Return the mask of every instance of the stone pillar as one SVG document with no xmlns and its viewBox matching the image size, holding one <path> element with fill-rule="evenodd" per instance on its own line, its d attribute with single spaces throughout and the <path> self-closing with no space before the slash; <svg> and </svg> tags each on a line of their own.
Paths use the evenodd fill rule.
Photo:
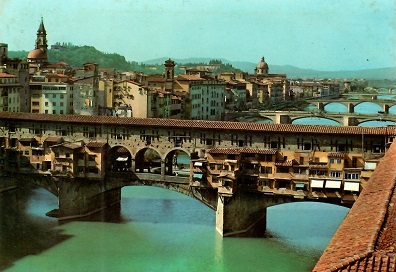
<svg viewBox="0 0 396 272">
<path fill-rule="evenodd" d="M 318 110 L 320 111 L 324 111 L 324 109 L 325 107 L 323 102 L 318 102 Z"/>
<path fill-rule="evenodd" d="M 280 203 L 288 202 L 287 199 L 280 196 L 269 196 L 256 193 L 240 192 L 236 192 L 233 196 L 229 197 L 225 196 L 219 194 L 218 199 L 216 215 L 216 230 L 224 237 L 230 236 L 247 237 L 264 237 L 266 230 L 266 211 L 267 207 Z"/>
<path fill-rule="evenodd" d="M 161 176 L 164 176 L 166 171 L 165 172 L 166 168 L 165 166 L 166 166 L 165 160 L 161 160 Z M 172 172 L 172 169 L 169 171 Z"/>
<path fill-rule="evenodd" d="M 58 215 L 59 220 L 64 220 L 85 217 L 120 203 L 121 197 L 121 187 L 112 188 L 106 189 L 106 181 L 99 181 L 77 180 L 64 177 L 66 178 L 57 184 L 59 184 L 59 194 L 58 198 L 59 206 L 59 211 Z"/>
<path fill-rule="evenodd" d="M 354 104 L 352 103 L 348 103 L 348 113 L 354 113 Z"/>
<path fill-rule="evenodd" d="M 276 114 L 275 119 L 275 124 L 291 124 L 291 119 L 289 115 L 281 114 Z"/>
<path fill-rule="evenodd" d="M 389 114 L 389 108 L 390 108 L 388 104 L 384 104 L 383 106 L 383 110 L 385 114 Z"/>
<path fill-rule="evenodd" d="M 354 117 L 344 116 L 343 119 L 343 124 L 341 125 L 346 126 L 355 126 L 359 125 L 359 123 L 358 119 Z"/>
</svg>

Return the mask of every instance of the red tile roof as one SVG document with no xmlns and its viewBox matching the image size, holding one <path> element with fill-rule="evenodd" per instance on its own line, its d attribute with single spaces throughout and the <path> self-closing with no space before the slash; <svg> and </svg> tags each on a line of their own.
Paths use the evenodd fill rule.
<svg viewBox="0 0 396 272">
<path fill-rule="evenodd" d="M 215 149 L 210 149 L 208 152 L 212 154 L 239 154 L 243 153 L 254 154 L 269 154 L 273 155 L 276 154 L 277 151 L 276 150 L 266 149 L 259 149 L 239 148 L 213 148 Z"/>
<path fill-rule="evenodd" d="M 350 126 L 352 127 L 336 126 L 304 125 L 286 124 L 268 124 L 262 123 L 240 122 L 213 121 L 195 120 L 164 119 L 158 118 L 140 118 L 126 117 L 102 116 L 63 115 L 38 114 L 28 113 L 4 112 L 0 112 L 0 120 L 13 120 L 43 122 L 58 122 L 76 124 L 109 125 L 145 127 L 181 128 L 179 129 L 201 130 L 205 129 L 214 130 L 228 130 L 252 132 L 298 133 L 315 134 L 371 135 L 396 135 L 396 131 L 395 127 L 368 127 Z"/>
<path fill-rule="evenodd" d="M 16 78 L 16 76 L 11 74 L 0 72 L 0 78 Z"/>
<path fill-rule="evenodd" d="M 106 145 L 107 144 L 106 142 L 102 142 L 92 141 L 93 142 L 89 142 L 89 143 L 85 145 L 88 147 L 96 148 L 100 148 Z"/>
</svg>

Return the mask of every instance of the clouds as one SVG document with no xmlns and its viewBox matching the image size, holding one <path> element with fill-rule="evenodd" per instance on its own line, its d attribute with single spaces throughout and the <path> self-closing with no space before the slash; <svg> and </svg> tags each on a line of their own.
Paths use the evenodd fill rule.
<svg viewBox="0 0 396 272">
<path fill-rule="evenodd" d="M 33 47 L 40 18 L 43 15 L 50 45 L 56 42 L 71 42 L 78 45 L 91 45 L 103 51 L 124 54 L 128 60 L 142 61 L 159 57 L 183 58 L 190 57 L 208 57 L 257 62 L 264 55 L 270 64 L 289 64 L 305 68 L 328 70 L 360 69 L 396 66 L 395 48 L 396 42 L 394 0 L 354 0 L 348 1 L 332 0 L 324 1 L 302 0 L 297 2 L 289 0 L 243 0 L 193 1 L 185 0 L 135 1 L 115 0 L 111 1 L 73 0 L 66 2 L 50 1 L 14 0 L 1 2 L 0 14 L 4 21 L 8 23 L 0 33 L 0 42 L 9 43 L 9 50 L 29 50 Z"/>
</svg>

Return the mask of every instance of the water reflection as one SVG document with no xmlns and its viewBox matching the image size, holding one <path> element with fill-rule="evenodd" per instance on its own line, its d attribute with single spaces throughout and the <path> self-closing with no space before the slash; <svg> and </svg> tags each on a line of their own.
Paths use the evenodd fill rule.
<svg viewBox="0 0 396 272">
<path fill-rule="evenodd" d="M 324 108 L 326 112 L 337 112 L 344 113 L 348 112 L 348 110 L 347 106 L 337 102 L 334 102 L 327 104 Z"/>
<path fill-rule="evenodd" d="M 0 271 L 11 266 L 17 260 L 29 255 L 37 255 L 69 238 L 71 236 L 62 234 L 60 230 L 54 229 L 58 224 L 58 220 L 44 216 L 46 212 L 57 206 L 57 199 L 49 193 L 45 192 L 43 189 L 39 189 L 25 185 L 18 189 L 1 193 L 0 199 Z"/>
<path fill-rule="evenodd" d="M 375 103 L 371 102 L 364 102 L 359 104 L 354 107 L 354 111 L 355 113 L 368 114 L 378 114 L 378 112 L 383 110 L 382 107 Z"/>
<path fill-rule="evenodd" d="M 367 121 L 359 124 L 359 126 L 366 127 L 379 127 L 391 125 L 396 125 L 396 122 L 392 121 Z"/>
<path fill-rule="evenodd" d="M 296 119 L 291 123 L 294 124 L 300 124 L 319 125 L 327 125 L 336 126 L 340 126 L 340 124 L 336 121 L 330 119 L 318 117 L 305 117 L 303 118 Z"/>
</svg>

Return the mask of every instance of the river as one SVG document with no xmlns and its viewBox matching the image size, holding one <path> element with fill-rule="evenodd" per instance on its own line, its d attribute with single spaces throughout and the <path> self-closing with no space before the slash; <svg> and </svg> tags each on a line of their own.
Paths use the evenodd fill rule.
<svg viewBox="0 0 396 272">
<path fill-rule="evenodd" d="M 216 271 L 230 272 L 234 271 L 289 272 L 309 271 L 312 269 L 349 209 L 329 204 L 307 202 L 284 204 L 268 208 L 267 229 L 273 236 L 272 238 L 223 238 L 215 231 L 215 212 L 196 200 L 175 192 L 153 187 L 126 187 L 122 189 L 122 198 L 119 210 L 98 214 L 89 220 L 59 224 L 56 219 L 45 216 L 45 213 L 57 207 L 57 198 L 43 189 L 24 186 L 22 188 L 2 193 L 0 200 L 0 269 L 7 271 L 151 271 Z M 370 113 L 380 111 L 371 103 L 363 103 L 355 108 L 356 112 Z M 346 112 L 346 108 L 339 104 L 329 104 L 324 110 L 335 112 Z M 307 124 L 323 124 L 323 120 L 315 118 L 299 121 Z M 377 121 L 373 125 L 379 126 L 388 124 Z M 390 113 L 396 115 L 396 107 L 392 107 Z M 179 158 L 178 163 L 185 161 Z"/>
<path fill-rule="evenodd" d="M 8 271 L 202 271 L 310 271 L 349 209 L 326 204 L 306 202 L 279 205 L 268 209 L 267 228 L 274 236 L 273 238 L 223 238 L 215 231 L 215 212 L 196 200 L 175 192 L 153 187 L 127 187 L 122 189 L 122 196 L 120 216 L 112 216 L 113 211 L 97 215 L 89 221 L 77 221 L 59 224 L 56 219 L 44 216 L 46 212 L 57 207 L 57 198 L 43 189 L 37 188 L 23 188 L 2 193 L 0 203 L 1 215 L 0 236 L 0 269 Z"/>
</svg>

